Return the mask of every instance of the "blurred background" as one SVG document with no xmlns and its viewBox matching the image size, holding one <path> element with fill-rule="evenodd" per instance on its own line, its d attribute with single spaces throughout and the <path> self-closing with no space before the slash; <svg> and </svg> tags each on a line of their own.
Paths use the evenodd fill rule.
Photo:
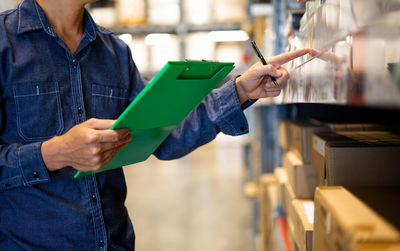
<svg viewBox="0 0 400 251">
<path fill-rule="evenodd" d="M 326 195 L 313 199 L 316 186 L 342 186 L 350 190 L 358 184 L 374 189 L 376 197 L 383 198 L 382 194 L 389 194 L 392 207 L 400 209 L 400 192 L 376 192 L 384 186 L 400 187 L 397 159 L 392 157 L 400 153 L 400 139 L 391 132 L 399 132 L 400 77 L 400 0 L 169 0 L 101 0 L 86 6 L 96 22 L 110 30 L 130 46 L 134 60 L 144 78 L 150 81 L 168 60 L 211 60 L 235 62 L 235 68 L 228 78 L 236 77 L 258 60 L 250 44 L 250 40 L 255 40 L 266 58 L 277 54 L 302 48 L 311 48 L 310 53 L 285 65 L 292 76 L 279 97 L 259 101 L 245 112 L 250 128 L 250 134 L 239 137 L 218 136 L 216 140 L 200 148 L 183 158 L 172 161 L 160 161 L 153 157 L 144 162 L 124 168 L 128 185 L 127 208 L 134 224 L 137 237 L 137 250 L 189 251 L 204 250 L 232 251 L 285 250 L 313 250 L 336 250 L 365 250 L 352 245 L 358 240 L 342 236 L 357 236 L 357 228 L 320 228 L 321 236 L 313 238 L 314 202 Z M 359 165 L 346 158 L 347 169 L 355 168 L 351 183 L 340 179 L 351 174 L 344 172 L 329 180 L 330 171 L 315 172 L 318 164 L 311 162 L 315 144 L 313 132 L 328 131 L 335 134 L 341 131 L 349 131 L 356 134 L 347 136 L 371 147 L 395 145 L 394 153 L 375 158 L 387 167 L 362 165 L 371 174 L 366 182 Z M 387 222 L 362 222 L 369 230 L 380 224 L 393 224 L 395 229 L 388 241 L 399 242 L 399 218 L 395 213 L 387 214 L 385 210 L 377 210 Z M 0 11 L 14 8 L 22 1 L 0 0 Z M 374 199 L 365 199 L 375 215 Z M 317 203 L 328 212 L 335 209 Z M 378 207 L 383 208 L 386 202 L 380 199 Z M 330 237 L 331 231 L 341 238 Z M 335 214 L 340 227 L 340 214 Z M 352 213 L 342 210 L 344 217 Z M 325 218 L 316 213 L 315 219 Z M 322 147 L 330 144 L 327 138 Z M 378 182 L 370 176 L 380 177 Z"/>
</svg>

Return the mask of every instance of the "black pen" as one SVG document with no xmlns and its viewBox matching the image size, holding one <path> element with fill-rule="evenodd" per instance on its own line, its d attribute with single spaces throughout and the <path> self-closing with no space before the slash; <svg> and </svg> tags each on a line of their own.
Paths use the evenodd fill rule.
<svg viewBox="0 0 400 251">
<path fill-rule="evenodd" d="M 268 65 L 268 64 L 261 53 L 255 42 L 256 41 L 251 41 L 251 43 L 257 55 L 260 59 L 263 64 L 264 65 Z M 270 77 L 275 86 L 277 87 L 279 86 L 277 82 L 276 81 L 275 77 L 271 76 Z"/>
</svg>

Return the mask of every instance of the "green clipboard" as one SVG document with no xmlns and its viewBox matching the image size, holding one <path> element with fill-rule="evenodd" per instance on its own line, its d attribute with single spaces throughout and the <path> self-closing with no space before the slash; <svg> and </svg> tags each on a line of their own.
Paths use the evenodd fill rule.
<svg viewBox="0 0 400 251">
<path fill-rule="evenodd" d="M 108 165 L 100 170 L 93 172 L 77 172 L 74 177 L 76 178 L 132 164 L 146 160 L 185 117 L 229 74 L 234 67 L 234 63 L 230 62 L 196 61 L 169 61 L 145 88 L 138 95 L 119 117 L 110 129 L 116 129 L 129 128 L 133 137 L 128 146 L 120 150 Z"/>
</svg>

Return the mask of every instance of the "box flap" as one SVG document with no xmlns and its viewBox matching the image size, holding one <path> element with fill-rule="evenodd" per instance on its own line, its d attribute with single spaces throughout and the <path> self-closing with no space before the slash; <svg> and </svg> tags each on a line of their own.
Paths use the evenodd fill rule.
<svg viewBox="0 0 400 251">
<path fill-rule="evenodd" d="M 317 176 L 315 168 L 309 164 L 304 164 L 298 156 L 291 151 L 290 151 L 283 155 L 283 162 L 284 166 L 287 170 L 288 174 L 288 180 L 292 187 L 297 198 L 304 199 L 313 199 L 314 195 L 314 191 L 317 184 Z"/>
<path fill-rule="evenodd" d="M 350 238 L 355 242 L 400 242 L 400 233 L 391 225 L 359 199 L 342 187 L 318 187 L 316 191 L 316 203 L 318 203 L 326 210 L 327 215 L 331 215 L 330 220 L 338 224 L 341 228 L 343 232 L 338 232 L 335 234 L 342 235 L 342 239 Z"/>
</svg>

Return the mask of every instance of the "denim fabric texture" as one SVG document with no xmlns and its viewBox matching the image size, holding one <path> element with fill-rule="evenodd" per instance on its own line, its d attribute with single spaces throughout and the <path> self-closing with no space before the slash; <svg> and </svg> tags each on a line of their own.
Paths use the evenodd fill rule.
<svg viewBox="0 0 400 251">
<path fill-rule="evenodd" d="M 70 128 L 91 118 L 116 119 L 146 84 L 142 79 L 132 59 L 131 52 L 127 46 L 109 31 L 96 25 L 86 11 L 84 19 L 84 34 L 75 55 L 71 54 L 66 45 L 53 29 L 39 5 L 33 0 L 25 0 L 15 9 L 0 14 L 0 218 L 0 250 L 134 250 L 135 237 L 133 227 L 124 204 L 127 190 L 122 168 L 77 179 L 72 178 L 76 171 L 71 166 L 51 173 L 45 167 L 40 150 L 42 142 L 67 132 Z M 212 92 L 176 129 L 154 153 L 160 159 L 176 159 L 215 138 L 219 132 L 231 135 L 240 135 L 248 132 L 247 121 L 237 100 L 234 79 Z"/>
</svg>

